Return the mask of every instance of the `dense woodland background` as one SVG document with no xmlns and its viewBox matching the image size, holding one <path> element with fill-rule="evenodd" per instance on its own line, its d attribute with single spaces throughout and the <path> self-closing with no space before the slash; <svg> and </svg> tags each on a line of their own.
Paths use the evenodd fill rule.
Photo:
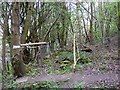
<svg viewBox="0 0 120 90">
<path fill-rule="evenodd" d="M 30 62 L 33 63 L 38 63 L 37 59 L 36 55 L 37 57 L 38 48 L 30 49 L 32 48 L 25 48 L 13 49 L 13 46 L 28 43 L 47 42 L 48 44 L 47 46 L 43 46 L 42 50 L 44 51 L 42 53 L 44 58 L 51 57 L 53 57 L 50 55 L 56 54 L 56 51 L 68 51 L 74 53 L 72 54 L 73 60 L 73 69 L 75 69 L 75 64 L 76 66 L 77 61 L 81 56 L 79 53 L 83 51 L 88 52 L 94 52 L 93 48 L 98 46 L 99 45 L 103 47 L 108 47 L 106 48 L 110 49 L 109 44 L 111 42 L 111 37 L 113 37 L 117 34 L 120 29 L 120 2 L 66 2 L 43 2 L 37 1 L 39 2 L 6 2 L 0 3 L 0 22 L 1 28 L 0 32 L 2 33 L 2 57 L 3 73 L 10 71 L 7 69 L 11 69 L 12 74 L 15 78 L 18 77 L 25 76 L 28 71 L 28 66 Z M 9 65 L 6 59 L 6 57 L 10 58 Z M 48 53 L 45 56 L 44 53 Z M 71 54 L 67 55 L 70 56 Z"/>
</svg>

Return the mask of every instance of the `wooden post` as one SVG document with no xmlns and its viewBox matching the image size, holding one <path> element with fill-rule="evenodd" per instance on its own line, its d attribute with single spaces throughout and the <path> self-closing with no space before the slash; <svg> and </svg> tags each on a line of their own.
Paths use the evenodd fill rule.
<svg viewBox="0 0 120 90">
<path fill-rule="evenodd" d="M 40 44 L 39 48 L 40 52 L 40 67 L 42 67 L 42 46 Z"/>
<path fill-rule="evenodd" d="M 76 48 L 75 44 L 76 46 L 75 41 L 76 41 L 75 38 L 75 33 L 74 33 L 73 45 L 73 49 L 74 61 L 73 68 L 74 70 L 77 62 L 76 59 Z"/>
<path fill-rule="evenodd" d="M 38 47 L 38 51 L 36 55 L 36 58 L 39 66 L 42 68 L 42 45 L 47 45 L 49 43 L 45 42 L 39 42 L 35 43 L 32 43 L 20 44 L 21 47 L 30 46 L 34 46 Z"/>
</svg>

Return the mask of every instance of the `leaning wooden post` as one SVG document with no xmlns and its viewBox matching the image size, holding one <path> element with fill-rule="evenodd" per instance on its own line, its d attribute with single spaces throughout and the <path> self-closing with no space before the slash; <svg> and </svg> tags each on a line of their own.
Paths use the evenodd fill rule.
<svg viewBox="0 0 120 90">
<path fill-rule="evenodd" d="M 76 59 L 76 46 L 75 42 L 76 40 L 75 39 L 76 37 L 74 32 L 73 43 L 73 53 L 74 59 L 73 70 L 75 69 L 76 63 L 77 62 Z"/>
</svg>

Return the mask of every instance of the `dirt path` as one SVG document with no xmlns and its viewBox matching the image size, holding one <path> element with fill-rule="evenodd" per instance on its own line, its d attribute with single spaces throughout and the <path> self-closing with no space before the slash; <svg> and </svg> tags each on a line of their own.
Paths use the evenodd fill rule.
<svg viewBox="0 0 120 90">
<path fill-rule="evenodd" d="M 29 77 L 24 77 L 19 79 L 18 78 L 16 82 L 20 83 L 21 82 L 30 82 L 32 83 L 40 81 L 52 81 L 56 82 L 63 81 L 68 81 L 64 83 L 61 88 L 72 88 L 73 86 L 73 84 L 81 82 L 84 82 L 86 86 L 89 86 L 91 84 L 95 84 L 99 83 L 98 84 L 102 82 L 102 83 L 106 84 L 110 84 L 113 85 L 113 84 L 118 85 L 119 79 L 118 80 L 118 75 L 115 73 L 111 73 L 97 74 L 89 74 L 91 75 L 86 74 L 74 73 L 69 73 L 71 74 L 56 75 L 45 75 L 47 76 L 43 75 L 34 77 L 35 78 Z M 109 86 L 111 85 L 107 85 Z"/>
</svg>

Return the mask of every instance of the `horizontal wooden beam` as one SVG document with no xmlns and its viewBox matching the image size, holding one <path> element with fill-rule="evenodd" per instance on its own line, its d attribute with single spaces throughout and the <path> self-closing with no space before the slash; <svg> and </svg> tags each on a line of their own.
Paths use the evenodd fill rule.
<svg viewBox="0 0 120 90">
<path fill-rule="evenodd" d="M 32 43 L 20 44 L 20 46 L 34 46 L 45 45 L 49 43 L 46 42 L 39 42 L 35 43 Z"/>
</svg>

